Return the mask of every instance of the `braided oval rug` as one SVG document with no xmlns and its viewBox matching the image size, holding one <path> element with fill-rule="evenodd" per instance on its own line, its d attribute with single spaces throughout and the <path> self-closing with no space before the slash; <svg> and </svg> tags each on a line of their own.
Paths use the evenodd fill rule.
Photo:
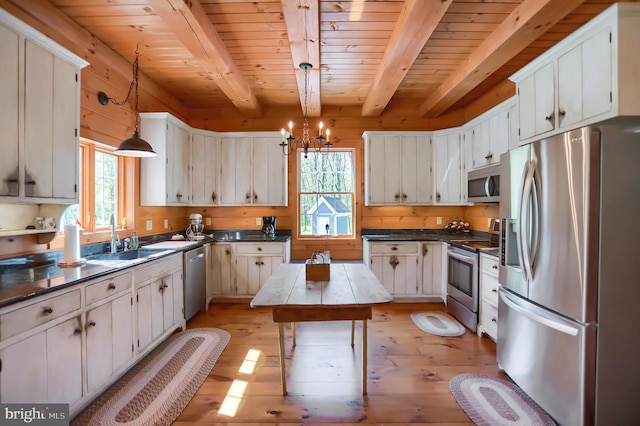
<svg viewBox="0 0 640 426">
<path fill-rule="evenodd" d="M 211 371 L 217 360 L 229 341 L 230 336 L 227 331 L 214 328 L 197 328 L 174 334 L 145 357 L 83 411 L 72 420 L 71 425 L 169 425 L 178 417 L 195 394 Z"/>
</svg>

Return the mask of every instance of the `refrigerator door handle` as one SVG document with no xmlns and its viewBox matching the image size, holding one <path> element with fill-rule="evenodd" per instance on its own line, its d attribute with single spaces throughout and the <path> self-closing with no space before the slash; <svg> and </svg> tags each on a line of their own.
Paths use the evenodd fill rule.
<svg viewBox="0 0 640 426">
<path fill-rule="evenodd" d="M 499 292 L 500 299 L 511 309 L 523 315 L 536 322 L 571 336 L 577 336 L 579 332 L 579 329 L 557 321 L 549 315 L 539 314 L 523 307 L 510 295 L 504 290 Z"/>
<path fill-rule="evenodd" d="M 530 251 L 530 242 L 527 236 L 531 218 L 530 210 L 530 206 L 532 191 L 533 179 L 533 175 L 535 171 L 536 164 L 535 160 L 531 160 L 526 170 L 522 190 L 520 204 L 520 210 L 518 216 L 519 225 L 518 242 L 518 252 L 526 281 L 529 281 L 533 278 Z"/>
</svg>

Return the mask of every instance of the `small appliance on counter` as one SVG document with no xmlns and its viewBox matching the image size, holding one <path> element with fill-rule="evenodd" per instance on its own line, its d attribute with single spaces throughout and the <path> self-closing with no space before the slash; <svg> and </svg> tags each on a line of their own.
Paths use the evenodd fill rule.
<svg viewBox="0 0 640 426">
<path fill-rule="evenodd" d="M 186 231 L 187 240 L 196 241 L 204 239 L 205 237 L 204 233 L 205 229 L 204 225 L 202 223 L 202 214 L 190 214 L 190 224 Z"/>
<path fill-rule="evenodd" d="M 273 239 L 275 239 L 276 227 L 276 217 L 274 216 L 264 216 L 262 219 L 262 231 L 264 235 L 268 238 Z"/>
</svg>

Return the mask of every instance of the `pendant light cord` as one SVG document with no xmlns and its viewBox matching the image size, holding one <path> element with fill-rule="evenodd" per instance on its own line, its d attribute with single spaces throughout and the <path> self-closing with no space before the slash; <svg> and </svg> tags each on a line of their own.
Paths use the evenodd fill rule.
<svg viewBox="0 0 640 426">
<path fill-rule="evenodd" d="M 139 123 L 138 104 L 139 95 L 138 88 L 138 76 L 139 62 L 138 58 L 139 54 L 138 45 L 136 45 L 135 55 L 136 55 L 135 59 L 132 65 L 132 69 L 133 79 L 130 84 L 126 97 L 123 101 L 119 102 L 109 96 L 108 100 L 117 106 L 123 106 L 128 103 L 132 93 L 135 88 L 135 105 L 134 132 L 138 132 Z"/>
</svg>

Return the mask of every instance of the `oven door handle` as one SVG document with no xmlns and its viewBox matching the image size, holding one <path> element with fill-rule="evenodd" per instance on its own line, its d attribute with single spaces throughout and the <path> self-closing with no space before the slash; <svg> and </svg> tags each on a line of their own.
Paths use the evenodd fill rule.
<svg viewBox="0 0 640 426">
<path fill-rule="evenodd" d="M 473 264 L 475 260 L 474 257 L 467 256 L 456 253 L 449 251 L 448 252 L 448 256 L 453 258 L 464 262 Z"/>
</svg>

